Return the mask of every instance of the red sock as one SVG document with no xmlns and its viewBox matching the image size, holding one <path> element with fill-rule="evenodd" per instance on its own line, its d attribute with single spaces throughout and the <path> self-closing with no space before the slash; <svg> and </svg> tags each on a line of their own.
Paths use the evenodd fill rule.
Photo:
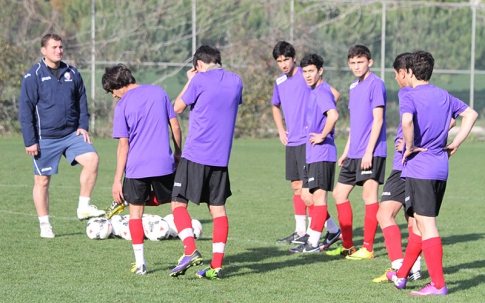
<svg viewBox="0 0 485 303">
<path fill-rule="evenodd" d="M 129 227 L 130 233 L 132 240 L 132 244 L 136 245 L 137 244 L 143 244 L 144 242 L 144 232 L 142 223 L 142 219 L 130 219 L 129 222 Z"/>
<path fill-rule="evenodd" d="M 213 223 L 213 258 L 210 264 L 211 268 L 222 268 L 222 264 L 225 250 L 225 246 L 227 242 L 229 226 L 228 223 L 228 219 L 226 215 L 221 217 L 214 218 Z"/>
<path fill-rule="evenodd" d="M 349 200 L 341 204 L 336 204 L 337 209 L 338 213 L 338 217 L 343 240 L 343 247 L 348 249 L 354 246 L 353 241 L 353 234 L 352 225 L 353 215 L 351 205 Z"/>
<path fill-rule="evenodd" d="M 385 245 L 387 250 L 390 261 L 392 262 L 398 259 L 403 259 L 402 246 L 402 238 L 400 230 L 398 225 L 392 225 L 382 229 Z"/>
<path fill-rule="evenodd" d="M 313 218 L 314 214 L 315 207 L 312 203 L 312 205 L 308 206 L 308 218 L 311 219 Z"/>
<path fill-rule="evenodd" d="M 301 195 L 294 195 L 293 198 L 294 211 L 295 215 L 305 215 L 306 217 L 306 205 L 302 199 L 301 200 Z"/>
<path fill-rule="evenodd" d="M 145 206 L 158 206 L 162 204 L 165 204 L 171 202 L 171 200 L 170 198 L 165 201 L 159 202 L 161 201 L 158 201 L 154 192 L 152 191 L 151 190 L 149 199 L 145 204 Z"/>
<path fill-rule="evenodd" d="M 401 268 L 398 270 L 397 275 L 398 278 L 405 278 L 409 275 L 410 270 L 421 253 L 422 249 L 422 243 L 421 236 L 412 233 L 409 234 L 408 243 Z"/>
<path fill-rule="evenodd" d="M 366 248 L 369 252 L 373 251 L 373 245 L 376 232 L 378 224 L 378 221 L 376 216 L 379 208 L 378 201 L 376 203 L 365 205 L 364 228 L 364 238 L 363 247 Z"/>
<path fill-rule="evenodd" d="M 442 289 L 445 285 L 442 260 L 443 256 L 443 251 L 441 239 L 439 236 L 424 240 L 422 243 L 422 248 L 423 254 L 427 264 L 428 272 L 434 285 L 438 289 Z"/>
<path fill-rule="evenodd" d="M 313 206 L 313 216 L 311 222 L 310 229 L 318 232 L 322 232 L 325 223 L 327 218 L 326 219 L 327 213 L 327 206 L 325 205 L 321 205 L 317 206 Z"/>
<path fill-rule="evenodd" d="M 197 249 L 196 246 L 193 232 L 192 227 L 191 218 L 186 208 L 184 207 L 177 207 L 172 211 L 174 218 L 174 222 L 178 232 L 179 232 L 178 236 L 182 241 L 184 245 L 184 255 L 190 255 Z"/>
</svg>

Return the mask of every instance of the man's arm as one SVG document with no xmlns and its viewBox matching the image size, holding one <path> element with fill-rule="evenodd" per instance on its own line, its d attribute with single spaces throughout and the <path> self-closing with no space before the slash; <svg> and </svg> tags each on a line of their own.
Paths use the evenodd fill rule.
<svg viewBox="0 0 485 303">
<path fill-rule="evenodd" d="M 273 118 L 276 125 L 280 140 L 283 145 L 287 145 L 288 141 L 287 135 L 288 133 L 285 129 L 283 122 L 283 117 L 281 112 L 280 107 L 273 104 L 272 107 Z"/>
<path fill-rule="evenodd" d="M 180 160 L 182 148 L 181 149 L 182 138 L 182 134 L 181 130 L 177 117 L 173 117 L 175 118 L 170 119 L 169 123 L 171 130 L 172 135 L 172 139 L 174 146 L 174 159 L 177 166 L 179 161 Z"/>
<path fill-rule="evenodd" d="M 461 144 L 466 138 L 470 132 L 478 116 L 477 112 L 469 107 L 458 116 L 462 117 L 462 122 L 460 128 L 458 132 L 451 143 L 444 148 L 448 153 L 449 156 L 453 155 Z"/>
<path fill-rule="evenodd" d="M 380 106 L 373 109 L 373 121 L 369 141 L 367 146 L 366 151 L 362 159 L 361 168 L 364 170 L 370 169 L 372 167 L 372 163 L 373 153 L 383 125 L 384 117 L 383 119 L 384 113 L 384 108 Z"/>
<path fill-rule="evenodd" d="M 92 141 L 88 133 L 89 127 L 89 119 L 90 115 L 88 110 L 88 106 L 86 93 L 84 84 L 81 76 L 78 71 L 74 71 L 77 73 L 75 75 L 77 79 L 76 83 L 78 92 L 77 91 L 77 96 L 78 100 L 77 100 L 79 107 L 79 115 L 78 128 L 75 135 L 82 135 L 85 142 L 92 143 Z"/>
<path fill-rule="evenodd" d="M 335 102 L 337 103 L 338 100 L 340 96 L 340 94 L 336 89 L 331 86 L 330 85 L 330 89 L 334 97 Z"/>
<path fill-rule="evenodd" d="M 344 150 L 342 154 L 338 160 L 337 164 L 341 167 L 342 166 L 344 162 L 347 157 L 350 145 L 350 140 L 351 132 L 349 131 L 348 139 L 347 140 Z"/>
<path fill-rule="evenodd" d="M 37 83 L 34 75 L 27 72 L 21 84 L 21 87 L 19 101 L 19 121 L 21 125 L 21 129 L 25 148 L 26 146 L 26 153 L 32 156 L 37 155 L 39 150 L 38 141 L 35 122 L 36 124 L 35 110 L 38 100 Z"/>
<path fill-rule="evenodd" d="M 128 138 L 118 138 L 117 161 L 116 172 L 115 174 L 112 188 L 112 192 L 113 200 L 119 204 L 124 202 L 124 198 L 122 188 L 122 180 L 127 160 L 127 156 L 129 149 L 129 145 Z"/>
<path fill-rule="evenodd" d="M 319 143 L 323 142 L 328 135 L 334 128 L 338 119 L 338 114 L 337 110 L 333 109 L 326 111 L 327 118 L 326 121 L 324 128 L 321 133 L 310 133 L 310 143 L 314 146 Z"/>
<path fill-rule="evenodd" d="M 188 79 L 183 89 L 177 97 L 174 103 L 174 111 L 178 114 L 179 114 L 183 113 L 187 106 L 187 105 L 182 99 L 183 94 L 185 93 L 190 83 L 192 78 L 197 74 L 197 70 L 195 68 L 191 68 L 193 69 L 188 70 L 186 74 Z"/>
</svg>

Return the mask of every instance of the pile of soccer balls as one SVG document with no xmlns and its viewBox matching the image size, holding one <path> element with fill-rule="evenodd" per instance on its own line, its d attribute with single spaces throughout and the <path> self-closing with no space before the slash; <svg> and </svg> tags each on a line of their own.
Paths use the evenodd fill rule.
<svg viewBox="0 0 485 303">
<path fill-rule="evenodd" d="M 129 228 L 129 215 L 122 216 L 118 215 L 114 215 L 111 219 L 101 218 L 92 218 L 87 222 L 86 231 L 87 236 L 91 239 L 100 240 L 106 239 L 110 237 L 115 238 L 121 238 L 132 241 Z M 170 214 L 162 218 L 161 216 L 148 214 L 143 214 L 142 221 L 145 237 L 152 241 L 159 241 L 169 239 L 173 239 L 178 237 L 178 233 L 173 220 L 173 215 Z M 202 224 L 196 219 L 192 217 L 192 225 L 195 239 L 201 238 L 202 233 Z"/>
</svg>

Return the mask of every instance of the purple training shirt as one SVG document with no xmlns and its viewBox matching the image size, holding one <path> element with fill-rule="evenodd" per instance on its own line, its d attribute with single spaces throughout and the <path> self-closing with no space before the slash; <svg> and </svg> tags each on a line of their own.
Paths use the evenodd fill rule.
<svg viewBox="0 0 485 303">
<path fill-rule="evenodd" d="M 306 106 L 306 127 L 307 131 L 306 148 L 306 162 L 307 164 L 325 161 L 330 162 L 336 162 L 337 156 L 337 152 L 334 140 L 334 130 L 332 130 L 322 142 L 313 146 L 309 141 L 311 137 L 309 133 L 322 133 L 323 130 L 327 121 L 327 117 L 325 113 L 330 110 L 335 109 L 336 111 L 336 103 L 329 84 L 325 82 L 323 82 L 312 90 Z"/>
<path fill-rule="evenodd" d="M 354 159 L 359 159 L 364 156 L 371 134 L 372 125 L 374 120 L 373 115 L 373 109 L 377 107 L 384 107 L 383 124 L 372 156 L 383 157 L 387 157 L 386 134 L 386 121 L 385 117 L 387 97 L 385 85 L 381 79 L 377 77 L 374 73 L 370 73 L 365 80 L 361 82 L 357 79 L 351 84 L 349 94 L 349 103 L 348 107 L 350 112 L 350 145 L 347 157 Z"/>
<path fill-rule="evenodd" d="M 238 75 L 220 68 L 216 68 L 203 72 L 197 73 L 191 80 L 185 92 L 182 97 L 183 102 L 191 107 L 190 112 L 188 133 L 183 150 L 182 157 L 195 163 L 212 166 L 224 167 L 228 166 L 232 144 L 238 107 L 242 102 L 242 92 L 243 86 L 242 81 Z"/>
<path fill-rule="evenodd" d="M 305 118 L 305 103 L 309 96 L 311 90 L 304 79 L 301 68 L 297 66 L 297 70 L 293 76 L 288 78 L 286 74 L 280 75 L 276 80 L 274 87 L 273 95 L 271 101 L 273 105 L 282 107 L 286 129 L 288 133 L 288 141 L 287 146 L 298 146 L 306 143 Z"/>
<path fill-rule="evenodd" d="M 115 108 L 113 126 L 113 138 L 128 138 L 129 144 L 129 148 L 125 170 L 125 178 L 141 178 L 161 176 L 170 174 L 175 171 L 174 161 L 170 145 L 169 128 L 169 120 L 176 116 L 170 101 L 164 90 L 160 87 L 152 85 L 141 85 L 130 90 L 120 99 Z"/>
<path fill-rule="evenodd" d="M 427 148 L 427 151 L 415 153 L 408 157 L 403 167 L 402 173 L 402 177 L 409 177 L 419 179 L 437 180 L 446 181 L 448 176 L 448 157 L 447 152 L 443 149 L 447 144 L 448 133 L 451 119 L 456 117 L 468 108 L 465 103 L 449 94 L 446 90 L 442 89 L 430 84 L 416 86 L 405 94 L 400 102 L 400 108 L 401 118 L 404 113 L 409 113 L 413 115 L 414 133 L 414 143 L 416 147 L 420 147 Z"/>
</svg>

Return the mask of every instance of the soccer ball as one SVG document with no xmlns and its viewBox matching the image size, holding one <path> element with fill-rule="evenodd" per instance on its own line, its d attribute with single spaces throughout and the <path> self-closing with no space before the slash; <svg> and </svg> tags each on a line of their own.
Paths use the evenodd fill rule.
<svg viewBox="0 0 485 303">
<path fill-rule="evenodd" d="M 143 226 L 145 235 L 149 240 L 154 241 L 158 241 L 166 239 L 170 236 L 170 229 L 169 224 L 165 221 L 160 216 L 156 215 L 148 215 L 143 217 Z"/>
<path fill-rule="evenodd" d="M 112 231 L 112 225 L 107 219 L 103 218 L 92 218 L 87 222 L 86 233 L 89 238 L 99 240 L 106 239 L 111 235 Z"/>
<path fill-rule="evenodd" d="M 178 236 L 178 232 L 174 223 L 173 214 L 168 214 L 163 218 L 168 224 L 170 228 L 170 237 L 175 238 L 179 237 Z"/>
<path fill-rule="evenodd" d="M 202 226 L 200 221 L 194 218 L 192 218 L 192 226 L 194 234 L 194 238 L 197 239 L 199 239 L 202 235 Z"/>
<path fill-rule="evenodd" d="M 126 240 L 131 241 L 131 235 L 129 227 L 129 215 L 124 215 L 126 216 L 122 216 L 121 224 L 118 226 L 120 227 L 119 230 L 120 237 Z"/>
<path fill-rule="evenodd" d="M 112 228 L 112 235 L 116 237 L 121 238 L 121 226 L 123 219 L 123 217 L 119 215 L 113 215 L 109 221 L 111 222 Z"/>
</svg>

